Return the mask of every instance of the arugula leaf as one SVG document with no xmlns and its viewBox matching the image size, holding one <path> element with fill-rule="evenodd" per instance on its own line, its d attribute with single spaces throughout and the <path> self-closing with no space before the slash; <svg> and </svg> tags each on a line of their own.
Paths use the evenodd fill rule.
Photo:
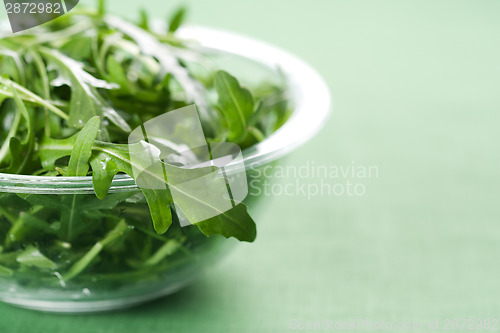
<svg viewBox="0 0 500 333">
<path fill-rule="evenodd" d="M 38 52 L 33 51 L 29 53 L 29 57 L 33 60 L 34 65 L 39 76 L 39 80 L 35 81 L 36 85 L 34 86 L 39 87 L 42 96 L 45 100 L 50 99 L 50 85 L 47 70 L 44 63 L 42 58 Z M 50 137 L 51 135 L 51 121 L 49 111 L 47 108 L 44 108 L 45 117 L 44 126 L 44 132 L 45 136 Z"/>
<path fill-rule="evenodd" d="M 140 19 L 138 26 L 143 29 L 145 30 L 149 30 L 149 18 L 147 13 L 146 10 L 143 9 L 139 11 Z"/>
<path fill-rule="evenodd" d="M 22 59 L 19 53 L 12 50 L 6 49 L 0 49 L 0 55 L 4 58 L 0 65 L 1 72 L 3 75 L 7 74 L 8 76 L 13 77 L 15 81 L 19 82 L 24 85 L 26 82 L 26 74 Z"/>
<path fill-rule="evenodd" d="M 0 276 L 10 276 L 14 275 L 14 274 L 13 270 L 10 269 L 4 266 L 0 265 Z"/>
<path fill-rule="evenodd" d="M 106 12 L 106 1 L 104 0 L 98 0 L 97 9 L 98 15 L 102 17 Z"/>
<path fill-rule="evenodd" d="M 92 154 L 92 146 L 98 134 L 100 123 L 100 118 L 96 116 L 89 120 L 82 130 L 77 135 L 72 151 L 68 166 L 67 176 L 86 176 L 89 168 L 88 161 Z"/>
<path fill-rule="evenodd" d="M 16 90 L 20 97 L 23 101 L 32 103 L 46 108 L 63 119 L 69 119 L 68 115 L 66 114 L 50 101 L 45 100 L 36 94 L 15 82 L 6 78 L 0 76 L 0 84 L 3 89 L 0 89 L 0 95 L 7 97 L 14 97 L 14 96 L 10 87 Z"/>
<path fill-rule="evenodd" d="M 97 93 L 97 88 L 108 89 L 113 89 L 115 86 L 105 81 L 101 80 L 95 78 L 83 69 L 83 65 L 53 49 L 42 48 L 40 52 L 48 61 L 50 65 L 57 69 L 64 79 L 70 82 L 72 90 L 70 104 L 70 112 L 68 121 L 69 125 L 78 128 L 82 128 L 87 121 L 94 116 L 105 116 L 119 128 L 126 132 L 130 132 L 131 128 L 123 118 L 105 102 L 101 96 Z"/>
<path fill-rule="evenodd" d="M 36 267 L 44 269 L 54 269 L 58 266 L 54 262 L 43 255 L 38 249 L 33 246 L 29 246 L 25 251 L 18 255 L 17 262 L 23 265 L 31 267 Z"/>
<path fill-rule="evenodd" d="M 180 249 L 181 245 L 179 241 L 175 239 L 171 239 L 171 240 L 166 241 L 164 245 L 152 256 L 147 260 L 144 262 L 144 266 L 154 266 L 158 264 L 166 257 L 173 254 L 175 252 Z"/>
<path fill-rule="evenodd" d="M 108 56 L 106 63 L 107 65 L 107 69 L 109 74 L 107 76 L 110 81 L 115 82 L 120 86 L 120 90 L 125 93 L 129 93 L 133 92 L 132 86 L 129 82 L 122 66 L 114 57 Z"/>
<path fill-rule="evenodd" d="M 112 144 L 96 141 L 93 147 L 94 153 L 90 161 L 93 172 L 93 179 L 94 189 L 98 198 L 103 198 L 107 193 L 114 177 L 117 173 L 122 172 L 134 177 L 132 162 L 130 158 L 130 147 L 127 145 L 122 145 Z M 149 189 L 145 187 L 140 187 L 145 197 L 149 207 L 155 230 L 160 234 L 165 233 L 168 229 L 172 222 L 172 216 L 169 204 L 172 200 L 170 193 L 165 185 L 165 189 Z"/>
<path fill-rule="evenodd" d="M 15 89 L 12 89 L 14 100 L 18 111 L 18 115 L 21 115 L 25 121 L 25 126 L 27 133 L 25 138 L 22 142 L 16 137 L 11 136 L 8 145 L 10 153 L 10 166 L 1 170 L 3 172 L 21 174 L 27 166 L 29 160 L 33 158 L 32 153 L 34 149 L 34 130 L 30 112 L 26 107 L 22 100 L 19 97 Z M 17 132 L 19 124 L 19 118 L 16 117 L 13 128 L 14 135 Z M 4 151 L 5 143 L 0 151 L 0 155 L 2 155 Z"/>
<path fill-rule="evenodd" d="M 173 201 L 169 189 L 174 189 L 190 199 L 189 203 L 196 202 L 197 207 L 204 207 L 217 213 L 216 217 L 205 221 L 201 224 L 195 223 L 207 236 L 216 233 L 220 233 L 227 237 L 233 236 L 242 241 L 252 241 L 255 237 L 255 224 L 247 212 L 245 204 L 241 204 L 226 212 L 222 211 L 199 198 L 191 196 L 192 194 L 183 192 L 178 186 L 168 181 L 166 174 L 141 165 L 132 165 L 139 162 L 140 158 L 130 159 L 130 153 L 139 150 L 126 145 L 117 145 L 96 141 L 93 148 L 97 152 L 91 162 L 94 173 L 94 186 L 99 197 L 106 193 L 113 178 L 120 171 L 127 174 L 135 179 L 148 202 L 155 229 L 160 234 L 164 233 L 170 225 L 172 220 L 170 205 Z M 159 157 L 154 167 L 162 166 L 173 170 L 169 174 L 178 174 L 188 178 L 187 174 L 195 172 L 197 176 L 205 173 L 204 171 L 181 169 L 171 165 L 164 164 Z M 143 170 L 139 180 L 134 173 L 134 169 Z M 165 189 L 158 189 L 158 184 L 164 183 Z M 183 206 L 185 214 L 190 206 Z M 143 145 L 147 143 L 143 142 L 132 145 Z"/>
<path fill-rule="evenodd" d="M 99 241 L 79 260 L 70 268 L 66 274 L 62 276 L 63 283 L 65 283 L 74 278 L 79 274 L 86 269 L 105 247 L 109 246 L 109 244 L 123 236 L 127 231 L 130 231 L 131 227 L 129 226 L 122 220 L 107 234 L 105 238 Z"/>
<path fill-rule="evenodd" d="M 239 143 L 246 138 L 248 130 L 247 126 L 254 109 L 254 103 L 253 98 L 249 90 L 241 87 L 238 80 L 225 71 L 218 71 L 215 76 L 215 87 L 218 94 L 218 102 L 219 108 L 224 114 L 228 123 L 229 131 L 228 139 L 233 142 Z"/>
<path fill-rule="evenodd" d="M 39 147 L 38 152 L 39 156 L 41 160 L 42 167 L 46 170 L 54 170 L 56 161 L 61 158 L 67 156 L 71 155 L 74 146 L 76 142 L 78 137 L 78 133 L 66 139 L 52 139 L 45 136 Z"/>
<path fill-rule="evenodd" d="M 168 30 L 166 30 L 170 33 L 174 33 L 180 27 L 183 22 L 185 18 L 186 14 L 187 11 L 185 7 L 181 7 L 176 11 L 174 13 L 171 17 L 169 21 Z"/>
<path fill-rule="evenodd" d="M 227 238 L 234 237 L 241 241 L 253 242 L 256 237 L 256 225 L 248 213 L 246 207 L 242 202 L 231 209 L 210 219 L 197 223 L 196 224 L 202 233 L 208 236 L 219 234 Z"/>
<path fill-rule="evenodd" d="M 197 81 L 191 77 L 188 70 L 179 64 L 179 60 L 174 55 L 169 45 L 160 43 L 157 38 L 141 28 L 116 17 L 106 17 L 106 23 L 110 26 L 118 30 L 122 33 L 131 37 L 137 44 L 143 54 L 150 56 L 155 57 L 166 72 L 168 71 L 178 82 L 183 89 L 186 95 L 185 97 L 187 104 L 195 103 L 200 113 L 200 117 L 205 121 L 208 130 L 215 130 L 217 121 L 216 114 L 211 112 L 206 100 L 204 87 Z"/>
<path fill-rule="evenodd" d="M 9 131 L 6 136 L 5 140 L 0 149 L 0 161 L 3 161 L 8 154 L 10 143 L 11 138 L 14 138 L 18 129 L 22 116 L 21 112 L 20 110 L 16 108 L 16 112 L 10 128 Z M 17 138 L 16 141 L 20 141 Z"/>
</svg>

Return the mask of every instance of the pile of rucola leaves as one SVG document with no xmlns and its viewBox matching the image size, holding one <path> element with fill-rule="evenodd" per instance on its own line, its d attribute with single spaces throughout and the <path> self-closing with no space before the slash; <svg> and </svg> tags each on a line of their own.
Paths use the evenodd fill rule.
<svg viewBox="0 0 500 333">
<path fill-rule="evenodd" d="M 76 9 L 48 24 L 19 34 L 3 34 L 0 43 L 0 173 L 42 176 L 92 176 L 95 195 L 76 195 L 5 193 L 0 191 L 0 275 L 28 274 L 32 270 L 59 271 L 66 281 L 98 267 L 101 271 L 154 266 L 179 249 L 188 251 L 190 235 L 195 233 L 204 237 L 219 234 L 245 241 L 254 241 L 256 233 L 255 225 L 243 202 L 217 216 L 185 228 L 180 227 L 167 183 L 165 190 L 140 189 L 143 192 L 107 193 L 116 174 L 133 175 L 128 142 L 129 132 L 147 121 L 172 110 L 193 104 L 197 107 L 207 141 L 236 143 L 243 149 L 263 140 L 286 121 L 289 110 L 284 86 L 266 81 L 245 89 L 236 78 L 205 60 L 204 55 L 175 35 L 185 15 L 183 8 L 172 15 L 163 31 L 152 31 L 147 15 L 142 13 L 136 24 L 108 15 L 101 0 L 97 9 Z M 141 211 L 132 205 L 142 200 L 145 208 Z"/>
</svg>

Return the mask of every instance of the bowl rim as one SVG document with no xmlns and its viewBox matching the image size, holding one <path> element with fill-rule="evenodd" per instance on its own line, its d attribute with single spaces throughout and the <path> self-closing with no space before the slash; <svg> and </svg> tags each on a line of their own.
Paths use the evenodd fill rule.
<svg viewBox="0 0 500 333">
<path fill-rule="evenodd" d="M 286 84 L 293 100 L 293 111 L 288 120 L 277 130 L 263 141 L 242 151 L 245 169 L 254 169 L 272 162 L 286 155 L 306 142 L 319 132 L 330 114 L 332 103 L 329 88 L 324 80 L 317 71 L 304 61 L 292 54 L 273 45 L 240 34 L 212 28 L 188 25 L 180 28 L 176 33 L 179 38 L 195 42 L 197 46 L 209 51 L 222 52 L 239 56 L 266 66 L 272 70 L 279 69 L 282 73 Z M 54 193 L 54 189 L 59 193 L 93 193 L 92 176 L 72 177 L 22 175 L 0 173 L 0 193 Z M 109 192 L 139 189 L 130 175 L 119 174 L 113 180 Z M 230 164 L 223 169 L 229 174 L 242 168 L 235 165 Z"/>
</svg>

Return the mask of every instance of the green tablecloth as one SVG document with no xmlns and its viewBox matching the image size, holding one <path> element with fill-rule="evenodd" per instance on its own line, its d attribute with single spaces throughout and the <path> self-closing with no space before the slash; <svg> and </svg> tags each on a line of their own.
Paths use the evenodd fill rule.
<svg viewBox="0 0 500 333">
<path fill-rule="evenodd" d="M 200 0 L 191 2 L 191 22 L 236 31 L 269 41 L 297 54 L 315 66 L 328 81 L 335 100 L 335 113 L 319 135 L 286 161 L 299 167 L 309 162 L 319 166 L 335 166 L 339 168 L 375 166 L 378 171 L 371 178 L 332 176 L 325 179 L 327 184 L 344 183 L 348 180 L 366 190 L 364 195 L 313 195 L 309 200 L 304 194 L 273 196 L 266 213 L 259 216 L 259 236 L 255 244 L 242 244 L 223 262 L 193 285 L 174 295 L 128 311 L 88 316 L 62 316 L 28 311 L 0 304 L 0 333 L 61 332 L 285 332 L 304 321 L 364 319 L 375 324 L 383 322 L 440 320 L 441 329 L 452 318 L 496 319 L 500 317 L 500 220 L 499 188 L 500 182 L 500 158 L 498 146 L 500 118 L 500 20 L 500 2 L 496 0 L 466 1 L 452 0 L 336 1 L 332 0 L 290 1 L 253 1 Z M 133 18 L 139 6 L 144 6 L 160 17 L 176 4 L 158 0 L 144 2 L 110 0 L 110 10 Z M 300 179 L 304 184 L 320 184 L 320 178 Z M 282 184 L 295 183 L 295 178 L 280 179 Z"/>
</svg>

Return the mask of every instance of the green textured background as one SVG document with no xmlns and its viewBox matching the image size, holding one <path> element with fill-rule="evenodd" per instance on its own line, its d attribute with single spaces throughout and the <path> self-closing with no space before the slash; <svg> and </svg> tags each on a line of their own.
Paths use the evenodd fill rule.
<svg viewBox="0 0 500 333">
<path fill-rule="evenodd" d="M 318 165 L 377 165 L 380 177 L 361 181 L 367 188 L 363 197 L 317 196 L 309 200 L 302 195 L 273 197 L 266 212 L 259 217 L 259 236 L 255 244 L 242 244 L 219 265 L 190 287 L 174 295 L 129 311 L 88 316 L 62 316 L 33 312 L 0 304 L 0 333 L 63 332 L 288 332 L 290 320 L 343 320 L 360 318 L 385 321 L 460 318 L 500 318 L 500 312 L 500 205 L 499 201 L 500 163 L 498 144 L 500 125 L 500 0 L 345 1 L 325 0 L 254 0 L 250 1 L 200 0 L 191 2 L 190 22 L 239 32 L 273 43 L 298 55 L 312 64 L 327 80 L 335 100 L 335 112 L 322 132 L 288 159 L 287 163 L 301 166 L 309 160 Z M 159 0 L 138 1 L 110 0 L 110 11 L 136 18 L 139 6 L 144 6 L 160 17 L 179 2 Z M 343 179 L 327 179 L 331 184 Z M 317 178 L 304 181 L 317 184 Z M 284 185 L 295 180 L 283 179 Z"/>
</svg>

